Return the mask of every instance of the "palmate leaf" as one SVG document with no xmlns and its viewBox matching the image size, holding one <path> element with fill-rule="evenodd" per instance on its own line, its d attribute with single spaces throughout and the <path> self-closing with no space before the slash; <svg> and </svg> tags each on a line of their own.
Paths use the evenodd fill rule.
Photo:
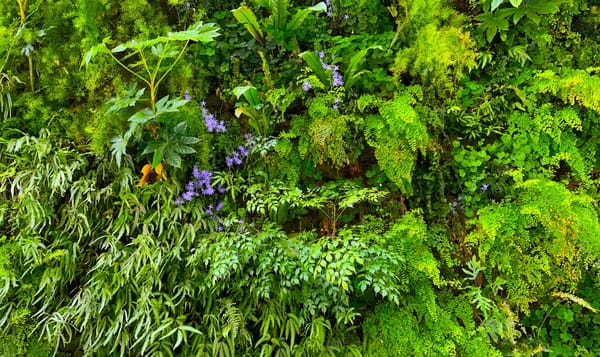
<svg viewBox="0 0 600 357">
<path fill-rule="evenodd" d="M 178 112 L 179 108 L 186 104 L 189 101 L 177 97 L 169 100 L 169 96 L 165 96 L 158 101 L 155 106 L 156 110 L 154 115 L 157 116 L 170 112 Z"/>
<path fill-rule="evenodd" d="M 129 107 L 135 106 L 145 92 L 145 88 L 142 88 L 136 91 L 137 87 L 135 83 L 128 89 L 127 94 L 122 97 L 116 98 L 112 98 L 105 104 L 112 104 L 106 111 L 106 115 L 111 113 L 120 111 L 122 109 Z"/>
<path fill-rule="evenodd" d="M 515 9 L 501 9 L 495 12 L 489 12 L 479 15 L 475 17 L 476 20 L 481 22 L 478 29 L 480 31 L 485 32 L 486 38 L 488 42 L 492 41 L 499 30 L 505 31 L 509 29 L 509 23 L 507 17 L 514 13 Z"/>
<path fill-rule="evenodd" d="M 120 44 L 109 51 L 113 53 L 119 53 L 127 50 L 142 51 L 147 48 L 156 47 L 164 43 L 180 41 L 192 41 L 206 43 L 212 42 L 217 37 L 220 35 L 219 31 L 219 27 L 212 23 L 202 24 L 204 23 L 200 22 L 190 26 L 186 31 L 170 32 L 165 36 L 160 36 L 152 39 L 144 40 L 138 40 L 134 39 L 126 43 Z M 93 50 L 92 54 L 99 52 L 101 48 L 96 45 L 89 52 Z M 103 46 L 110 38 L 106 38 L 102 44 Z"/>
<path fill-rule="evenodd" d="M 175 32 L 169 32 L 166 37 L 166 40 L 171 41 L 187 41 L 187 40 L 205 43 L 213 42 L 216 37 L 220 36 L 219 27 L 213 23 L 204 24 L 200 22 L 190 26 L 187 30 L 183 31 Z"/>
<path fill-rule="evenodd" d="M 555 0 L 532 0 L 526 2 L 517 8 L 514 13 L 513 20 L 515 24 L 521 19 L 526 16 L 530 19 L 536 24 L 539 24 L 541 19 L 540 15 L 546 15 L 555 13 L 559 11 L 559 6 L 558 8 L 559 1 Z"/>
<path fill-rule="evenodd" d="M 121 135 L 119 135 L 111 140 L 111 152 L 117 163 L 118 167 L 120 167 L 122 158 L 122 156 L 126 155 L 127 140 Z"/>
</svg>

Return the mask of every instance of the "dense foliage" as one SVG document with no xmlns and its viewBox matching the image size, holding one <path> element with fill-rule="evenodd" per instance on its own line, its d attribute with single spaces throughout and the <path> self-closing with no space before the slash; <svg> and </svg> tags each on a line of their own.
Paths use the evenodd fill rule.
<svg viewBox="0 0 600 357">
<path fill-rule="evenodd" d="M 600 3 L 593 0 L 295 0 L 202 1 L 164 0 L 8 0 L 0 2 L 0 356 L 160 355 L 203 356 L 410 356 L 600 355 L 600 189 Z"/>
</svg>

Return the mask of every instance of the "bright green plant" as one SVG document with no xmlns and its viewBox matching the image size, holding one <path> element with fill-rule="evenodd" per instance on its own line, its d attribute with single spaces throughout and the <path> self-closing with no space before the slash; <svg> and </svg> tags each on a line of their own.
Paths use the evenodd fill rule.
<svg viewBox="0 0 600 357">
<path fill-rule="evenodd" d="M 145 108 L 137 112 L 128 119 L 130 123 L 129 128 L 126 133 L 113 139 L 111 149 L 119 166 L 121 159 L 126 153 L 127 144 L 131 138 L 140 139 L 141 129 L 146 125 L 158 123 L 159 117 L 167 113 L 177 112 L 177 110 L 188 101 L 178 98 L 171 99 L 167 96 L 157 99 L 160 84 L 172 70 L 182 57 L 191 41 L 198 41 L 204 43 L 212 42 L 219 35 L 217 27 L 213 24 L 198 23 L 191 26 L 185 31 L 171 32 L 166 35 L 149 40 L 133 40 L 109 50 L 107 44 L 110 38 L 105 38 L 102 43 L 93 47 L 85 54 L 82 65 L 87 64 L 99 53 L 109 54 L 114 61 L 131 75 L 145 84 L 149 91 L 149 108 Z M 183 136 L 175 141 L 167 137 L 167 141 L 162 139 L 160 144 L 154 143 L 146 147 L 144 154 L 153 153 L 152 167 L 156 167 L 163 159 L 169 164 L 179 168 L 181 161 L 179 154 L 193 153 L 192 148 L 181 146 L 194 143 Z M 143 90 L 135 92 L 133 88 L 126 99 L 114 100 L 109 112 L 116 111 L 125 107 L 134 106 L 143 94 Z M 172 135 L 181 135 L 186 124 L 177 126 Z M 125 63 L 131 58 L 138 60 L 130 64 Z M 122 53 L 127 53 L 120 59 L 115 56 Z M 183 140 L 180 145 L 176 142 Z"/>
</svg>

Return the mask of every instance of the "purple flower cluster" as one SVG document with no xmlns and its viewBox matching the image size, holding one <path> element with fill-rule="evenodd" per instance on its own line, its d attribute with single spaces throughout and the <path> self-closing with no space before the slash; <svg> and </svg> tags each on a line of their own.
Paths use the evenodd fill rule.
<svg viewBox="0 0 600 357">
<path fill-rule="evenodd" d="M 334 70 L 332 74 L 332 83 L 334 87 L 339 87 L 344 85 L 343 78 L 340 72 L 339 71 L 339 67 L 340 66 L 336 65 L 334 66 Z"/>
<path fill-rule="evenodd" d="M 241 165 L 243 161 L 243 158 L 248 156 L 249 155 L 249 151 L 251 148 L 251 144 L 247 147 L 240 145 L 237 149 L 232 152 L 231 156 L 227 156 L 225 160 L 226 165 L 229 169 L 230 168 L 234 166 Z"/>
<path fill-rule="evenodd" d="M 220 121 L 216 120 L 215 116 L 206 109 L 206 101 L 201 101 L 202 109 L 202 115 L 205 121 L 205 125 L 209 133 L 210 132 L 223 133 L 227 130 L 224 124 L 224 121 Z"/>
<path fill-rule="evenodd" d="M 304 91 L 307 92 L 311 90 L 312 88 L 312 84 L 308 81 L 304 81 L 302 85 Z"/>
<path fill-rule="evenodd" d="M 178 205 L 185 201 L 191 201 L 195 197 L 202 195 L 208 196 L 213 195 L 215 191 L 211 184 L 212 172 L 205 170 L 199 171 L 198 166 L 194 166 L 193 171 L 193 176 L 194 180 L 188 182 L 186 186 L 186 191 L 175 202 L 176 205 Z"/>
<path fill-rule="evenodd" d="M 319 54 L 320 61 L 322 66 L 326 71 L 333 70 L 332 73 L 332 83 L 333 87 L 340 87 L 344 85 L 343 77 L 339 70 L 340 70 L 339 66 L 337 65 L 333 65 L 329 64 L 324 61 L 325 55 L 324 51 L 320 51 Z M 308 90 L 304 87 L 306 83 L 311 84 L 305 81 L 303 85 L 304 90 L 306 91 Z"/>
</svg>

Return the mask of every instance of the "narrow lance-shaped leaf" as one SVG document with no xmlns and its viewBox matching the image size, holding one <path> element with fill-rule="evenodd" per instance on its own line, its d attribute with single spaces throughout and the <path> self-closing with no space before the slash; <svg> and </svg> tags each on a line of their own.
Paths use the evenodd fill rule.
<svg viewBox="0 0 600 357">
<path fill-rule="evenodd" d="M 317 76 L 322 83 L 328 86 L 331 85 L 331 79 L 328 73 L 323 67 L 319 57 L 315 52 L 307 51 L 300 54 L 299 56 L 306 61 L 308 65 L 311 69 Z"/>
<path fill-rule="evenodd" d="M 253 38 L 262 44 L 264 43 L 264 36 L 260 26 L 255 15 L 251 9 L 246 6 L 242 6 L 237 9 L 231 10 L 232 13 L 237 21 L 245 27 L 249 31 Z"/>
<path fill-rule="evenodd" d="M 271 0 L 271 7 L 273 19 L 273 24 L 275 28 L 279 30 L 283 29 L 286 23 L 288 12 L 287 8 L 289 4 L 289 0 Z"/>
</svg>

